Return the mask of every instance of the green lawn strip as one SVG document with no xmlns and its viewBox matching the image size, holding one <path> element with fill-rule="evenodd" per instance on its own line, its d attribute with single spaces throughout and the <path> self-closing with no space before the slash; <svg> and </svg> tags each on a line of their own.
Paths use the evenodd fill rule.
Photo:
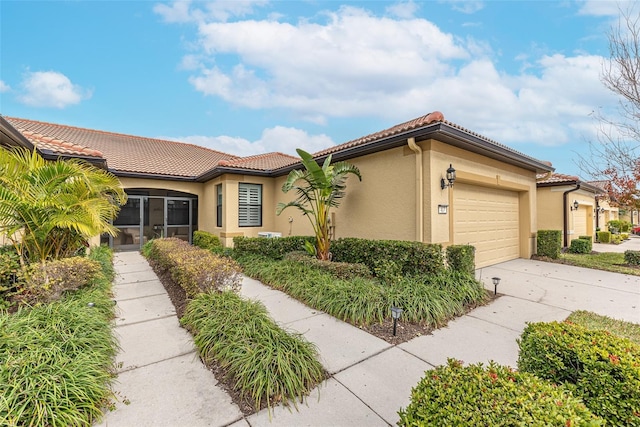
<svg viewBox="0 0 640 427">
<path fill-rule="evenodd" d="M 625 265 L 624 253 L 608 253 L 586 254 L 577 254 L 565 253 L 560 255 L 559 260 L 566 264 L 582 267 L 595 269 L 632 275 L 640 275 L 640 269 L 629 267 Z"/>
<path fill-rule="evenodd" d="M 390 315 L 390 306 L 397 306 L 403 309 L 403 319 L 409 322 L 422 323 L 437 327 L 443 324 L 452 317 L 463 314 L 469 307 L 483 304 L 488 298 L 481 284 L 468 275 L 452 272 L 445 272 L 440 274 L 398 278 L 396 282 L 390 285 L 382 285 L 374 279 L 356 278 L 348 280 L 338 279 L 326 272 L 294 261 L 278 261 L 260 256 L 252 255 L 239 257 L 239 261 L 246 274 L 288 294 L 313 308 L 323 311 L 335 317 L 356 325 L 368 325 L 375 322 L 381 322 Z"/>
<path fill-rule="evenodd" d="M 99 249 L 91 256 L 105 266 L 106 274 L 101 274 L 90 287 L 68 293 L 59 301 L 30 308 L 21 308 L 15 314 L 0 313 L 0 400 L 0 425 L 14 426 L 31 425 L 55 426 L 88 425 L 99 419 L 110 402 L 112 395 L 110 384 L 114 376 L 114 359 L 117 349 L 117 343 L 111 331 L 111 320 L 113 316 L 113 303 L 110 296 L 112 273 L 110 253 Z M 93 307 L 88 306 L 89 301 L 93 303 Z"/>
<path fill-rule="evenodd" d="M 310 391 L 326 378 L 326 374 L 318 359 L 317 348 L 301 335 L 285 331 L 273 321 L 262 303 L 246 300 L 231 291 L 198 294 L 189 304 L 180 323 L 194 334 L 194 340 L 201 356 L 208 362 L 215 361 L 221 366 L 243 396 L 253 403 L 257 411 L 265 404 L 269 408 L 278 403 L 297 405 Z"/>
<path fill-rule="evenodd" d="M 640 324 L 633 323 L 620 320 L 613 319 L 609 317 L 596 314 L 591 312 L 580 310 L 572 313 L 566 320 L 579 325 L 591 330 L 603 330 L 628 339 L 633 342 L 640 345 Z"/>
</svg>

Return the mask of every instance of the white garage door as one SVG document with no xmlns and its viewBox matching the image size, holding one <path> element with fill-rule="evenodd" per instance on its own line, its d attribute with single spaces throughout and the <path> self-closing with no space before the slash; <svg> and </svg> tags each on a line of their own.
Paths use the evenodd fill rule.
<svg viewBox="0 0 640 427">
<path fill-rule="evenodd" d="M 577 239 L 579 236 L 588 235 L 587 230 L 587 217 L 590 213 L 590 209 L 589 206 L 579 206 L 578 210 L 570 211 L 573 217 L 573 224 L 572 233 L 569 239 Z"/>
<path fill-rule="evenodd" d="M 519 207 L 518 194 L 515 192 L 462 184 L 456 184 L 454 188 L 454 205 L 453 209 L 454 221 L 454 244 L 469 244 L 476 247 L 476 267 L 482 267 L 517 258 L 519 257 Z"/>
</svg>

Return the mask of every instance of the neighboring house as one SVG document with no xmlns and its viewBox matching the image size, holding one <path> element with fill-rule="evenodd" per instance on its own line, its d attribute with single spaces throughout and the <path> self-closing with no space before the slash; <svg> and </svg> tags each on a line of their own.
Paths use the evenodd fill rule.
<svg viewBox="0 0 640 427">
<path fill-rule="evenodd" d="M 349 178 L 346 197 L 330 218 L 334 236 L 418 241 L 444 244 L 470 244 L 476 246 L 476 265 L 480 267 L 520 257 L 529 258 L 534 250 L 537 227 L 536 214 L 536 175 L 550 172 L 554 169 L 547 164 L 445 120 L 441 113 L 435 112 L 379 132 L 315 153 L 314 157 L 321 162 L 331 153 L 334 161 L 347 160 L 360 168 L 363 178 L 362 182 Z M 99 151 L 107 169 L 120 178 L 130 198 L 115 223 L 122 231 L 118 237 L 108 241 L 117 249 L 139 248 L 147 239 L 158 236 L 176 236 L 189 241 L 195 228 L 219 235 L 226 246 L 230 246 L 234 236 L 257 236 L 261 233 L 272 232 L 288 235 L 312 234 L 308 220 L 292 209 L 279 216 L 274 215 L 278 202 L 286 202 L 296 195 L 282 193 L 281 188 L 289 171 L 302 166 L 297 158 L 279 153 L 239 157 L 193 145 L 6 117 L 6 121 L 24 138 L 39 148 L 43 141 L 82 146 Z M 447 186 L 446 174 L 450 167 L 456 171 L 453 186 Z"/>
<path fill-rule="evenodd" d="M 602 227 L 601 223 L 603 215 L 610 216 L 612 208 L 606 203 L 606 215 L 603 206 L 599 205 L 598 197 L 603 191 L 596 186 L 583 181 L 578 177 L 556 173 L 538 174 L 537 189 L 537 211 L 538 229 L 562 230 L 563 247 L 568 247 L 572 239 L 576 239 L 580 236 L 595 236 L 596 227 Z"/>
<path fill-rule="evenodd" d="M 596 222 L 596 227 L 603 231 L 608 231 L 608 222 L 612 220 L 628 220 L 633 224 L 630 217 L 626 219 L 623 216 L 617 200 L 609 195 L 606 189 L 605 182 L 606 181 L 601 180 L 597 181 L 590 181 L 587 183 L 598 188 L 600 191 L 596 199 L 598 208 Z M 637 220 L 637 213 L 636 211 L 635 219 Z"/>
</svg>

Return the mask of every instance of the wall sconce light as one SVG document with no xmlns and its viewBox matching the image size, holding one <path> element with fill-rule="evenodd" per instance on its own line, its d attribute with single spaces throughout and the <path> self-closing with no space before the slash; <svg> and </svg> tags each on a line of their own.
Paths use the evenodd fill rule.
<svg viewBox="0 0 640 427">
<path fill-rule="evenodd" d="M 579 202 L 576 200 L 575 199 L 571 207 L 570 208 L 571 211 L 578 210 L 579 206 Z"/>
<path fill-rule="evenodd" d="M 441 178 L 441 189 L 443 190 L 448 187 L 452 187 L 456 178 L 456 171 L 452 166 L 452 164 L 449 165 L 451 166 L 447 169 L 446 174 L 446 180 L 445 182 L 445 178 Z"/>
<path fill-rule="evenodd" d="M 497 295 L 497 287 L 499 284 L 501 279 L 498 277 L 494 277 L 493 276 L 492 281 L 494 285 L 494 295 Z"/>
<path fill-rule="evenodd" d="M 401 308 L 392 306 L 391 309 L 393 321 L 393 336 L 396 336 L 396 333 L 397 321 L 400 317 L 403 310 Z"/>
</svg>

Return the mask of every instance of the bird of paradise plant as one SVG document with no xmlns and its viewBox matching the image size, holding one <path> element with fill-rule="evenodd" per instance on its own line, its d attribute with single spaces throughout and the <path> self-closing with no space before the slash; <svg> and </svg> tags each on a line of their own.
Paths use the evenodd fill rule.
<svg viewBox="0 0 640 427">
<path fill-rule="evenodd" d="M 349 174 L 356 175 L 361 182 L 362 178 L 359 169 L 355 166 L 346 162 L 338 162 L 331 164 L 331 154 L 326 159 L 321 167 L 310 154 L 298 148 L 297 152 L 301 159 L 304 169 L 291 171 L 282 187 L 284 194 L 294 189 L 297 194 L 297 198 L 287 203 L 279 203 L 276 212 L 279 216 L 286 208 L 294 207 L 300 210 L 309 220 L 313 228 L 316 239 L 315 253 L 319 260 L 330 260 L 330 239 L 329 216 L 331 208 L 338 207 L 341 199 L 346 195 L 346 181 Z"/>
</svg>

